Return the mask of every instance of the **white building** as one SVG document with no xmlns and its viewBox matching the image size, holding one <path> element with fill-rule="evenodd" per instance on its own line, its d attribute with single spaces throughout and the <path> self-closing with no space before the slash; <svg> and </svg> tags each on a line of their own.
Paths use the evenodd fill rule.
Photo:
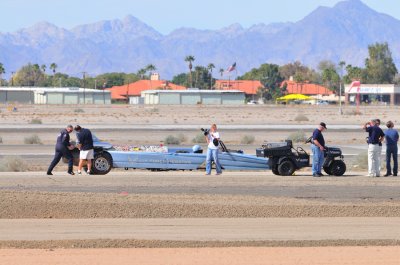
<svg viewBox="0 0 400 265">
<path fill-rule="evenodd" d="M 110 91 L 80 88 L 70 87 L 72 88 L 40 87 L 0 87 L 0 103 L 8 103 L 37 104 L 111 104 L 111 98 Z"/>
<path fill-rule="evenodd" d="M 357 93 L 360 95 L 360 102 L 368 103 L 375 102 L 381 102 L 387 104 L 396 105 L 400 104 L 400 86 L 392 84 L 361 84 L 360 87 L 350 87 L 350 85 L 345 85 L 345 99 L 346 103 L 351 102 L 356 102 Z"/>
</svg>

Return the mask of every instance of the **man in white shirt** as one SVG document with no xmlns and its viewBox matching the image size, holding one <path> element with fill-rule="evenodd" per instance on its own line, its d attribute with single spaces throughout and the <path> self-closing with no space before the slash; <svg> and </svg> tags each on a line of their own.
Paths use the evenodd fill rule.
<svg viewBox="0 0 400 265">
<path fill-rule="evenodd" d="M 218 132 L 217 133 L 217 128 L 216 124 L 212 124 L 209 132 L 206 136 L 206 138 L 208 145 L 207 155 L 206 162 L 206 175 L 210 175 L 211 173 L 211 163 L 213 160 L 216 166 L 216 175 L 220 175 L 222 173 L 221 166 L 218 159 L 219 143 L 220 136 Z"/>
</svg>

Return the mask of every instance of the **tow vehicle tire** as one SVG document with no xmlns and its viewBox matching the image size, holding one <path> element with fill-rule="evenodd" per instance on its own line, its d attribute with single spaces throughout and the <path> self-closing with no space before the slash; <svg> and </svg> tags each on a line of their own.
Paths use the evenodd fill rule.
<svg viewBox="0 0 400 265">
<path fill-rule="evenodd" d="M 337 176 L 341 176 L 345 173 L 346 169 L 346 165 L 345 164 L 342 160 L 336 160 L 332 162 L 329 168 L 331 173 L 331 175 Z"/>
<path fill-rule="evenodd" d="M 106 152 L 102 152 L 97 154 L 96 154 L 94 158 L 92 168 L 92 172 L 97 175 L 104 175 L 110 172 L 112 168 L 113 163 L 112 158 L 110 154 Z"/>
<path fill-rule="evenodd" d="M 332 174 L 330 170 L 330 167 L 329 166 L 325 166 L 324 168 L 323 166 L 324 171 L 329 175 L 333 175 Z"/>
<path fill-rule="evenodd" d="M 278 169 L 279 175 L 285 176 L 289 176 L 293 175 L 293 174 L 295 170 L 295 166 L 293 162 L 289 160 L 285 160 L 281 162 L 282 163 L 278 165 Z"/>
<path fill-rule="evenodd" d="M 273 174 L 278 175 L 280 175 L 278 169 L 278 167 L 277 166 L 273 166 L 275 167 L 271 167 L 273 168 L 271 169 L 273 173 Z"/>
</svg>

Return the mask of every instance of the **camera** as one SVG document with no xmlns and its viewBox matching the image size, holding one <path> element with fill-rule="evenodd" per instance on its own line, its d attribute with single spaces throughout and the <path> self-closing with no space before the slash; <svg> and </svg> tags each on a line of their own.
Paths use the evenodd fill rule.
<svg viewBox="0 0 400 265">
<path fill-rule="evenodd" d="M 204 133 L 205 137 L 206 136 L 208 135 L 210 130 L 208 129 L 201 128 L 200 130 Z"/>
</svg>

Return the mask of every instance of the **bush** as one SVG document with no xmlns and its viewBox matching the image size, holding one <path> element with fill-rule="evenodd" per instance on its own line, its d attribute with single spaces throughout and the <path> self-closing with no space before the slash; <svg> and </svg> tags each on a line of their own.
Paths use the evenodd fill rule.
<svg viewBox="0 0 400 265">
<path fill-rule="evenodd" d="M 22 172 L 27 170 L 27 166 L 25 161 L 22 158 L 18 157 L 11 156 L 9 157 L 4 157 L 0 163 L 0 171 L 3 172 Z"/>
<path fill-rule="evenodd" d="M 164 141 L 165 144 L 170 144 L 179 145 L 181 141 L 180 140 L 180 139 L 174 136 L 170 135 L 166 137 Z"/>
<path fill-rule="evenodd" d="M 2 137 L 0 137 L 0 144 L 4 143 L 3 142 Z"/>
<path fill-rule="evenodd" d="M 203 133 L 201 132 L 197 134 L 192 140 L 193 143 L 207 143 L 207 142 Z"/>
<path fill-rule="evenodd" d="M 38 119 L 32 119 L 30 122 L 30 124 L 42 124 L 42 120 Z"/>
<path fill-rule="evenodd" d="M 79 108 L 77 109 L 75 109 L 74 112 L 77 113 L 84 113 L 85 111 L 83 109 Z"/>
<path fill-rule="evenodd" d="M 348 115 L 362 115 L 362 113 L 356 110 L 350 110 L 352 111 L 347 111 L 343 114 Z"/>
<path fill-rule="evenodd" d="M 184 134 L 180 133 L 181 134 L 177 134 L 179 135 L 177 136 L 180 141 L 181 142 L 185 142 L 187 140 Z"/>
<path fill-rule="evenodd" d="M 309 121 L 308 117 L 303 114 L 299 114 L 293 119 L 296 121 Z"/>
<path fill-rule="evenodd" d="M 26 137 L 24 140 L 25 145 L 26 144 L 42 144 L 41 139 L 37 136 L 39 135 L 33 135 L 29 137 Z"/>
<path fill-rule="evenodd" d="M 304 143 L 307 139 L 307 138 L 304 132 L 302 131 L 296 131 L 298 132 L 291 133 L 287 138 L 288 140 L 292 140 L 295 143 L 302 143 L 300 142 Z"/>
<path fill-rule="evenodd" d="M 250 144 L 254 143 L 255 139 L 255 137 L 251 135 L 246 135 L 244 136 L 243 136 L 241 140 L 241 144 Z"/>
</svg>

